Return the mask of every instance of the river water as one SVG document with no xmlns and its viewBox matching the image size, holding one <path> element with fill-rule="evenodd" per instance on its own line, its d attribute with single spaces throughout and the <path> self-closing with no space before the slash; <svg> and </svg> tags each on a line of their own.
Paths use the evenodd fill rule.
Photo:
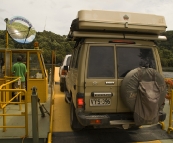
<svg viewBox="0 0 173 143">
<path fill-rule="evenodd" d="M 173 78 L 173 72 L 163 72 L 163 76 L 166 78 Z"/>
</svg>

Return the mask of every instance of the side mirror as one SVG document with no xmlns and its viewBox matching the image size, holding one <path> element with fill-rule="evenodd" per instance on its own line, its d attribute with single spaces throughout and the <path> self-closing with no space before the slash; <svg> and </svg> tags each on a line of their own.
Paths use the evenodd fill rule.
<svg viewBox="0 0 173 143">
<path fill-rule="evenodd" d="M 68 73 L 68 66 L 64 66 L 64 71 L 65 69 Z"/>
</svg>

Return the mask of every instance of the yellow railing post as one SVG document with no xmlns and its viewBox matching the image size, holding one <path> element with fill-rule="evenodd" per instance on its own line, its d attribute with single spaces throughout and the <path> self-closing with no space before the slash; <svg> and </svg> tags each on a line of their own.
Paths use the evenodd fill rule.
<svg viewBox="0 0 173 143">
<path fill-rule="evenodd" d="M 26 92 L 24 93 L 25 97 L 25 135 L 27 138 L 28 134 L 28 104 L 27 106 L 28 100 L 27 102 L 28 97 L 26 97 Z"/>
<path fill-rule="evenodd" d="M 48 139 L 47 143 L 52 143 L 52 139 L 53 125 L 53 117 L 54 103 L 55 89 L 55 82 L 50 82 L 51 84 L 51 98 L 50 103 L 51 101 L 50 108 L 50 124 L 49 128 Z M 52 74 L 54 78 L 56 76 Z M 53 91 L 52 89 L 53 87 Z"/>
<path fill-rule="evenodd" d="M 25 128 L 25 137 L 29 136 L 28 135 L 28 109 L 27 102 L 28 104 L 27 100 L 28 98 L 26 96 L 26 90 L 24 89 L 13 89 L 3 88 L 10 84 L 18 80 L 20 78 L 12 77 L 5 77 L 8 78 L 15 78 L 14 80 L 10 81 L 7 82 L 7 83 L 0 85 L 0 94 L 1 92 L 0 97 L 1 95 L 0 100 L 0 104 L 3 111 L 3 112 L 0 116 L 3 116 L 3 124 L 0 128 L 3 128 L 4 133 L 6 130 L 6 128 Z M 24 112 L 21 114 L 6 114 L 6 106 L 9 104 L 14 104 L 13 99 L 15 99 L 18 95 L 20 98 L 19 102 L 15 102 L 18 103 L 20 105 L 24 103 L 25 105 L 25 112 Z M 7 126 L 6 123 L 6 116 L 25 116 L 25 125 L 23 126 Z M 14 97 L 10 99 L 5 96 L 10 95 L 5 93 L 10 92 L 14 92 L 14 91 L 18 93 L 14 96 Z M 25 102 L 21 102 L 21 93 L 23 93 L 25 97 Z M 20 106 L 19 105 L 19 110 L 21 110 Z"/>
<path fill-rule="evenodd" d="M 169 134 L 172 130 L 173 131 L 172 123 L 173 121 L 172 115 L 173 111 L 173 90 L 171 90 L 171 97 L 169 101 L 170 101 L 170 108 L 169 121 L 169 126 L 167 131 Z"/>
<path fill-rule="evenodd" d="M 51 102 L 50 106 L 51 104 L 50 109 L 50 124 L 49 128 L 48 141 L 47 143 L 52 143 L 52 139 L 53 125 L 53 117 L 54 103 L 54 89 L 51 96 Z"/>
<path fill-rule="evenodd" d="M 23 110 L 22 109 L 22 107 L 20 103 L 19 105 L 19 111 Z M 21 102 L 21 94 L 19 94 L 19 102 Z M 21 85 L 20 83 L 19 89 L 21 89 Z"/>
<path fill-rule="evenodd" d="M 7 131 L 6 130 L 5 125 L 6 127 L 6 116 L 3 116 L 3 124 L 4 128 L 3 126 L 3 132 Z M 6 114 L 6 111 L 4 107 L 3 110 L 3 114 Z"/>
<path fill-rule="evenodd" d="M 6 116 L 3 116 L 3 126 L 4 126 L 6 126 Z M 4 91 L 2 95 L 4 96 L 2 98 L 4 99 L 2 100 L 4 104 L 5 102 L 5 95 Z M 3 114 L 6 114 L 6 111 L 4 107 L 3 110 Z M 4 127 L 3 130 L 4 133 L 6 130 L 6 128 Z"/>
<path fill-rule="evenodd" d="M 8 18 L 5 18 L 4 20 L 6 24 L 6 49 L 8 49 L 8 35 L 7 26 Z"/>
<path fill-rule="evenodd" d="M 0 102 L 2 102 L 2 92 L 0 90 Z M 0 110 L 2 108 L 2 104 L 0 104 Z"/>
</svg>

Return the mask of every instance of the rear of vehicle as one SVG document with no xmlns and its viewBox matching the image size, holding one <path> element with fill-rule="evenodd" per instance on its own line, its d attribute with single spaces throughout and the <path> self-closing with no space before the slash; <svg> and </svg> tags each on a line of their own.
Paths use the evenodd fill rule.
<svg viewBox="0 0 173 143">
<path fill-rule="evenodd" d="M 130 125 L 134 125 L 133 112 L 125 105 L 120 91 L 122 82 L 129 71 L 141 66 L 147 66 L 154 69 L 161 74 L 162 70 L 159 55 L 156 46 L 153 41 L 156 40 L 166 40 L 166 37 L 158 35 L 166 30 L 166 25 L 164 17 L 156 15 L 124 12 L 93 10 L 80 10 L 78 14 L 77 18 L 73 20 L 70 29 L 68 36 L 69 40 L 75 40 L 76 42 L 69 71 L 68 72 L 66 81 L 67 89 L 66 96 L 71 105 L 70 118 L 72 129 L 76 130 L 88 125 L 97 126 L 122 126 L 127 129 Z"/>
<path fill-rule="evenodd" d="M 128 107 L 124 104 L 120 91 L 121 82 L 128 72 L 147 63 L 148 63 L 150 67 L 155 69 L 161 73 L 161 67 L 158 53 L 156 48 L 153 42 L 146 42 L 138 40 L 127 40 L 101 39 L 85 39 L 85 42 L 74 50 L 74 54 L 72 60 L 72 64 L 69 71 L 68 76 L 73 87 L 69 88 L 72 95 L 72 100 L 77 118 L 79 122 L 82 126 L 87 126 L 91 125 L 96 126 L 122 126 L 125 128 L 130 126 L 134 124 L 133 116 L 133 112 L 130 111 Z M 67 86 L 71 84 L 67 84 Z"/>
<path fill-rule="evenodd" d="M 60 91 L 63 92 L 64 92 L 65 84 L 65 79 L 67 72 L 68 71 L 64 69 L 65 66 L 69 66 L 71 57 L 70 53 L 69 55 L 66 55 L 64 59 L 62 64 L 59 69 L 60 85 Z"/>
</svg>

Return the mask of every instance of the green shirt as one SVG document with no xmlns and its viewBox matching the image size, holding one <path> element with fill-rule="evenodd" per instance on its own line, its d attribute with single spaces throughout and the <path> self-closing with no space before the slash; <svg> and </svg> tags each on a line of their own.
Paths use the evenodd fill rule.
<svg viewBox="0 0 173 143">
<path fill-rule="evenodd" d="M 15 63 L 12 67 L 12 72 L 13 72 L 15 76 L 20 77 L 21 77 L 21 81 L 24 82 L 25 80 L 25 75 L 27 71 L 26 66 L 25 64 L 19 62 Z"/>
</svg>

